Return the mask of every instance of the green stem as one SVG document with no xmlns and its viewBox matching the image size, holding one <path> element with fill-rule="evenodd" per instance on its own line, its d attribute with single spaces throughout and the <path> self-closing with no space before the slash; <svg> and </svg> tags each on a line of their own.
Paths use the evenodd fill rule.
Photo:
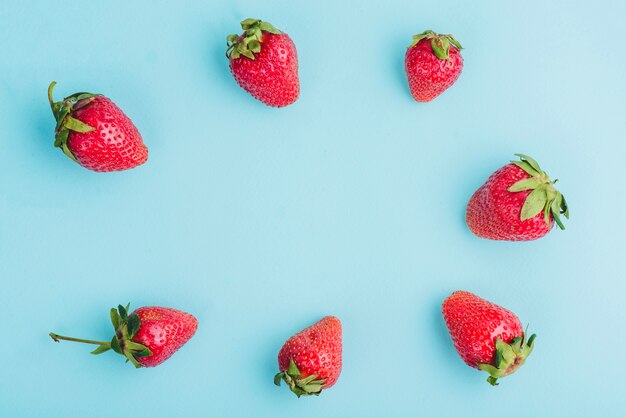
<svg viewBox="0 0 626 418">
<path fill-rule="evenodd" d="M 56 84 L 56 81 L 54 81 L 49 85 L 48 92 L 48 98 L 51 105 L 51 106 L 54 104 L 53 95 L 52 93 L 54 88 Z"/>
<path fill-rule="evenodd" d="M 110 342 L 104 342 L 91 340 L 81 339 L 71 337 L 63 336 L 53 333 L 49 333 L 50 337 L 56 342 L 60 342 L 60 340 L 61 340 L 84 343 L 97 345 L 101 345 L 110 344 Z"/>
</svg>

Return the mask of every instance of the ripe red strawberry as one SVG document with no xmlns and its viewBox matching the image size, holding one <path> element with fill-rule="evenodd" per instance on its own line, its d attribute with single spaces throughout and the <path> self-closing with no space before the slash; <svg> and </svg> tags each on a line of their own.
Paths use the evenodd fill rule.
<svg viewBox="0 0 626 418">
<path fill-rule="evenodd" d="M 405 55 L 405 68 L 411 93 L 417 102 L 429 102 L 438 96 L 455 83 L 461 73 L 463 66 L 463 59 L 460 53 L 462 46 L 452 35 L 445 35 L 437 34 L 430 30 L 428 30 L 420 34 L 413 36 L 413 42 L 408 48 Z"/>
<path fill-rule="evenodd" d="M 48 96 L 52 111 L 57 122 L 55 130 L 55 147 L 59 147 L 67 156 L 85 168 L 99 172 L 119 171 L 133 168 L 144 163 L 148 157 L 148 151 L 142 140 L 140 133 L 130 119 L 109 99 L 99 94 L 83 93 L 75 93 L 58 102 L 54 102 L 52 94 L 56 82 L 51 82 L 48 91 Z"/>
<path fill-rule="evenodd" d="M 318 395 L 321 391 L 329 388 L 335 384 L 341 372 L 342 364 L 342 329 L 340 320 L 332 316 L 327 316 L 288 339 L 281 349 L 278 355 L 279 373 L 275 375 L 274 382 L 279 387 L 281 379 L 285 381 L 291 390 L 299 397 L 305 395 Z"/>
<path fill-rule="evenodd" d="M 560 219 L 561 213 L 569 219 L 569 212 L 564 196 L 553 187 L 557 180 L 551 181 L 547 173 L 543 171 L 535 160 L 522 154 L 516 154 L 522 161 L 514 161 L 498 170 L 491 175 L 483 186 L 476 191 L 469 201 L 466 212 L 466 222 L 471 231 L 479 237 L 497 240 L 520 241 L 533 240 L 544 236 L 552 229 L 555 220 L 560 229 L 565 229 Z"/>
<path fill-rule="evenodd" d="M 461 357 L 469 366 L 485 371 L 490 375 L 487 381 L 493 385 L 497 385 L 497 379 L 513 373 L 523 364 L 532 351 L 536 334 L 531 335 L 526 342 L 521 323 L 515 314 L 499 306 L 466 291 L 456 291 L 443 302 L 443 315 L 456 349 Z"/>
<path fill-rule="evenodd" d="M 234 34 L 227 37 L 227 56 L 232 74 L 239 85 L 257 99 L 270 106 L 277 107 L 283 107 L 294 103 L 299 96 L 298 61 L 295 45 L 289 36 L 277 29 L 269 23 L 256 19 L 249 18 L 241 22 L 243 34 Z"/>
<path fill-rule="evenodd" d="M 49 333 L 53 340 L 57 342 L 64 340 L 99 345 L 91 354 L 100 354 L 110 349 L 125 356 L 136 367 L 153 367 L 159 365 L 170 357 L 179 349 L 194 335 L 198 324 L 196 318 L 190 314 L 170 308 L 152 306 L 139 308 L 128 315 L 129 304 L 125 307 L 119 305 L 117 310 L 113 307 L 109 313 L 115 330 L 115 334 L 110 342 L 104 342 L 72 338 Z"/>
</svg>

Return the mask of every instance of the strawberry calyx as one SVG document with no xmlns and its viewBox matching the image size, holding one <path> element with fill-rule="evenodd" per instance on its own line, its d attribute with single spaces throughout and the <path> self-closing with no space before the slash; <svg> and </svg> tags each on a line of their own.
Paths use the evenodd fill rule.
<svg viewBox="0 0 626 418">
<path fill-rule="evenodd" d="M 438 34 L 431 30 L 427 30 L 419 34 L 413 35 L 413 41 L 408 48 L 410 48 L 414 46 L 422 40 L 426 39 L 430 39 L 432 48 L 434 53 L 439 59 L 448 60 L 450 47 L 452 45 L 459 50 L 463 49 L 460 43 L 450 34 Z"/>
<path fill-rule="evenodd" d="M 153 354 L 149 348 L 144 345 L 131 341 L 139 330 L 141 325 L 139 316 L 135 313 L 128 315 L 130 304 L 125 307 L 120 304 L 117 309 L 113 308 L 110 311 L 110 318 L 115 330 L 115 334 L 110 342 L 106 342 L 89 340 L 63 336 L 53 333 L 48 334 L 56 342 L 60 342 L 61 340 L 98 345 L 96 349 L 90 353 L 96 355 L 112 350 L 126 357 L 126 362 L 130 362 L 137 368 L 143 367 L 136 359 L 149 356 Z"/>
<path fill-rule="evenodd" d="M 321 392 L 324 386 L 325 379 L 317 379 L 318 375 L 314 374 L 307 377 L 303 378 L 300 371 L 294 361 L 291 358 L 288 370 L 277 373 L 274 378 L 274 384 L 279 387 L 283 379 L 292 392 L 297 395 L 297 397 L 314 395 L 318 396 Z"/>
<path fill-rule="evenodd" d="M 54 146 L 60 148 L 67 156 L 76 162 L 76 158 L 67 145 L 68 136 L 70 131 L 85 133 L 95 130 L 96 128 L 88 125 L 77 119 L 72 116 L 72 112 L 87 105 L 97 97 L 102 95 L 83 92 L 75 93 L 58 102 L 53 101 L 53 92 L 56 82 L 54 81 L 49 85 L 48 92 L 48 98 L 54 116 L 57 123 L 55 129 L 55 139 Z"/>
<path fill-rule="evenodd" d="M 534 347 L 534 341 L 537 334 L 532 334 L 525 343 L 525 338 L 526 332 L 522 336 L 514 339 L 508 344 L 503 341 L 498 337 L 496 340 L 496 352 L 493 364 L 483 363 L 478 363 L 477 366 L 480 370 L 486 371 L 490 376 L 486 380 L 493 386 L 498 385 L 497 380 L 502 377 L 510 375 L 523 365 L 526 359 L 531 353 Z"/>
<path fill-rule="evenodd" d="M 514 193 L 529 190 L 533 190 L 527 197 L 522 207 L 520 214 L 520 218 L 522 221 L 533 218 L 543 211 L 545 223 L 550 227 L 550 215 L 552 215 L 556 223 L 561 230 L 565 229 L 559 215 L 563 215 L 569 220 L 569 212 L 567 204 L 564 197 L 559 191 L 554 188 L 554 184 L 559 180 L 551 180 L 546 172 L 542 170 L 537 162 L 532 158 L 522 154 L 515 154 L 522 161 L 512 161 L 510 162 L 525 171 L 530 177 L 519 181 L 510 186 L 507 190 Z"/>
<path fill-rule="evenodd" d="M 276 28 L 270 23 L 262 21 L 258 19 L 249 18 L 241 21 L 241 26 L 244 31 L 242 35 L 236 34 L 227 35 L 227 44 L 226 57 L 230 59 L 236 59 L 244 56 L 255 61 L 255 53 L 261 52 L 261 44 L 263 41 L 263 32 L 275 34 L 282 34 L 282 32 Z"/>
</svg>

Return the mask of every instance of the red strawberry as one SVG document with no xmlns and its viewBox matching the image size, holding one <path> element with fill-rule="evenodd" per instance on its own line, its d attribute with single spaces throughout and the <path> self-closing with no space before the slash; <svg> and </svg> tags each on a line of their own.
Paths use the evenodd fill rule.
<svg viewBox="0 0 626 418">
<path fill-rule="evenodd" d="M 514 161 L 498 170 L 491 175 L 483 186 L 476 191 L 469 201 L 466 212 L 466 222 L 471 231 L 479 237 L 497 240 L 520 241 L 533 240 L 544 236 L 552 229 L 555 220 L 560 229 L 565 229 L 560 219 L 561 213 L 569 219 L 569 212 L 564 196 L 553 187 L 557 180 L 551 181 L 547 173 L 543 171 L 535 160 L 522 154 L 516 154 L 522 161 Z"/>
<path fill-rule="evenodd" d="M 452 35 L 438 35 L 429 29 L 421 34 L 413 36 L 413 42 L 408 48 L 405 55 L 405 68 L 411 93 L 417 102 L 429 102 L 438 96 L 455 83 L 461 73 L 463 66 L 463 59 L 460 53 L 462 46 Z"/>
<path fill-rule="evenodd" d="M 499 306 L 485 300 L 471 293 L 463 291 L 456 291 L 443 302 L 443 315 L 456 349 L 463 360 L 470 366 L 487 372 L 491 376 L 486 380 L 493 385 L 497 385 L 497 379 L 513 373 L 523 364 L 532 351 L 535 338 L 535 334 L 531 335 L 526 343 L 521 323 L 515 314 Z"/>
<path fill-rule="evenodd" d="M 48 96 L 52 111 L 57 122 L 55 130 L 55 147 L 59 147 L 70 158 L 85 168 L 99 172 L 119 171 L 133 168 L 144 163 L 148 157 L 148 151 L 142 140 L 140 133 L 130 119 L 109 99 L 99 94 L 83 93 L 76 93 L 59 102 L 53 102 L 52 91 L 57 82 L 51 82 L 48 91 Z"/>
<path fill-rule="evenodd" d="M 340 320 L 332 315 L 323 318 L 318 322 L 301 331 L 287 340 L 278 354 L 279 372 L 274 378 L 274 382 L 278 387 L 282 378 L 293 392 L 299 397 L 303 395 L 318 395 L 321 391 L 329 388 L 335 384 L 341 372 L 342 364 L 342 329 Z"/>
<path fill-rule="evenodd" d="M 269 23 L 256 19 L 249 18 L 241 22 L 244 33 L 240 35 L 234 34 L 227 37 L 227 55 L 229 59 L 231 72 L 239 85 L 257 99 L 270 106 L 277 107 L 283 107 L 294 103 L 299 96 L 298 61 L 295 45 L 289 36 L 277 29 Z"/>
<path fill-rule="evenodd" d="M 125 307 L 119 305 L 117 310 L 113 307 L 110 312 L 111 320 L 115 330 L 115 334 L 110 342 L 93 341 L 62 336 L 52 333 L 50 335 L 54 341 L 65 340 L 100 345 L 91 354 L 100 354 L 111 349 L 124 356 L 137 367 L 153 367 L 159 365 L 170 357 L 179 349 L 194 335 L 198 324 L 196 318 L 190 314 L 175 309 L 162 307 L 141 307 L 128 315 L 129 304 Z"/>
</svg>

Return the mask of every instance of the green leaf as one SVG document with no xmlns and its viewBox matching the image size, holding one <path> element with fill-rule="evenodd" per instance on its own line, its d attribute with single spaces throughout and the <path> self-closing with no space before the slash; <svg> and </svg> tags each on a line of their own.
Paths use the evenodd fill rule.
<svg viewBox="0 0 626 418">
<path fill-rule="evenodd" d="M 448 54 L 443 45 L 441 40 L 444 38 L 433 37 L 431 41 L 431 45 L 434 53 L 437 57 L 443 60 L 447 60 L 448 58 Z M 449 44 L 448 42 L 448 46 L 449 48 Z"/>
<path fill-rule="evenodd" d="M 296 386 L 296 387 L 289 388 L 293 391 L 292 392 L 296 394 L 298 398 L 299 398 L 304 395 L 309 395 L 305 391 L 300 388 Z"/>
<path fill-rule="evenodd" d="M 255 57 L 251 50 L 244 50 L 246 51 L 242 51 L 241 54 L 252 60 L 255 60 Z"/>
<path fill-rule="evenodd" d="M 543 209 L 547 203 L 547 199 L 545 187 L 541 186 L 531 192 L 527 197 L 522 207 L 521 214 L 521 220 L 524 221 L 532 218 L 539 214 Z"/>
<path fill-rule="evenodd" d="M 119 342 L 117 336 L 114 336 L 111 341 L 111 349 L 117 353 L 122 354 L 122 351 L 119 345 Z"/>
<path fill-rule="evenodd" d="M 496 340 L 496 364 L 499 374 L 494 375 L 499 377 L 504 370 L 510 365 L 512 364 L 516 356 L 512 347 L 508 344 L 503 341 L 498 337 Z"/>
<path fill-rule="evenodd" d="M 65 128 L 74 131 L 81 133 L 85 133 L 90 132 L 95 130 L 96 128 L 86 124 L 79 120 L 71 116 L 67 116 L 64 120 L 63 125 Z"/>
<path fill-rule="evenodd" d="M 322 388 L 322 385 L 316 385 L 312 384 L 310 385 L 306 385 L 301 388 L 308 394 L 317 393 L 321 392 Z"/>
<path fill-rule="evenodd" d="M 297 366 L 293 360 L 294 359 L 291 359 L 287 373 L 291 376 L 300 376 L 301 374 Z"/>
<path fill-rule="evenodd" d="M 57 147 L 62 147 L 64 143 L 66 145 L 69 133 L 69 131 L 67 130 L 63 130 L 57 134 L 55 138 L 54 146 Z"/>
<path fill-rule="evenodd" d="M 503 342 L 503 344 L 501 347 L 501 353 L 503 360 L 504 364 L 508 366 L 514 362 L 516 356 L 511 346 Z"/>
<path fill-rule="evenodd" d="M 556 195 L 554 199 L 551 203 L 551 209 L 555 212 L 559 213 L 561 212 L 561 208 L 563 201 L 563 197 L 561 193 L 557 191 L 556 190 Z"/>
<path fill-rule="evenodd" d="M 503 360 L 502 351 L 503 350 L 497 349 L 496 348 L 494 359 L 494 361 L 496 368 L 500 369 Z M 497 344 L 496 342 L 496 346 L 497 348 Z"/>
<path fill-rule="evenodd" d="M 283 376 L 283 372 L 278 372 L 274 377 L 274 383 L 276 386 L 280 386 Z"/>
<path fill-rule="evenodd" d="M 500 371 L 495 367 L 489 364 L 483 363 L 481 363 L 476 365 L 479 369 L 484 371 L 491 375 L 499 375 Z"/>
<path fill-rule="evenodd" d="M 513 351 L 516 355 L 520 353 L 521 351 L 521 346 L 523 341 L 523 337 L 516 337 L 511 341 L 510 345 Z"/>
<path fill-rule="evenodd" d="M 137 314 L 135 313 L 128 318 L 127 328 L 128 332 L 128 337 L 129 339 L 133 338 L 138 331 L 139 331 L 140 325 L 140 320 Z"/>
<path fill-rule="evenodd" d="M 140 351 L 134 352 L 134 356 L 137 358 L 141 358 L 150 356 L 153 354 L 151 350 L 147 347 L 144 348 L 144 349 Z"/>
<path fill-rule="evenodd" d="M 248 18 L 240 22 L 242 29 L 246 30 L 250 28 L 252 26 L 262 21 L 258 20 L 260 19 Z"/>
<path fill-rule="evenodd" d="M 83 95 L 88 95 L 91 93 L 85 92 L 77 92 L 68 96 L 63 99 L 64 102 L 72 102 L 77 101 L 77 97 Z"/>
<path fill-rule="evenodd" d="M 111 321 L 115 330 L 117 330 L 122 322 L 120 317 L 116 309 L 111 307 L 110 314 Z"/>
<path fill-rule="evenodd" d="M 439 39 L 441 43 L 444 53 L 446 61 L 449 57 L 449 55 L 450 43 L 448 38 L 444 36 L 440 36 Z"/>
<path fill-rule="evenodd" d="M 77 162 L 77 160 L 67 145 L 67 143 L 66 142 L 61 145 L 61 148 L 64 154 L 71 159 L 76 162 Z M 65 132 L 67 132 L 66 130 Z"/>
<path fill-rule="evenodd" d="M 97 355 L 105 352 L 111 349 L 111 348 L 110 344 L 106 343 L 108 344 L 102 344 L 90 353 L 96 355 Z"/>
<path fill-rule="evenodd" d="M 427 30 L 419 34 L 413 35 L 412 38 L 413 42 L 412 42 L 411 46 L 413 46 L 420 42 L 421 40 L 426 39 L 430 39 L 437 35 L 431 30 Z"/>
<path fill-rule="evenodd" d="M 248 47 L 251 51 L 255 53 L 259 53 L 261 50 L 261 45 L 258 40 L 253 40 L 249 42 Z"/>
<path fill-rule="evenodd" d="M 57 119 L 57 123 L 55 127 L 55 132 L 58 132 L 62 130 L 64 123 L 65 119 L 69 114 L 71 110 L 71 104 L 65 104 L 60 107 L 60 108 Z"/>
<path fill-rule="evenodd" d="M 227 41 L 228 42 L 233 43 L 237 41 L 239 39 L 239 35 L 237 34 L 232 34 L 226 37 Z"/>
<path fill-rule="evenodd" d="M 558 193 L 552 186 L 548 186 L 546 189 L 547 202 L 543 210 L 544 214 L 544 220 L 547 226 L 550 227 L 550 217 L 551 209 L 558 197 Z"/>
<path fill-rule="evenodd" d="M 555 221 L 559 229 L 563 230 L 566 228 L 560 218 L 559 214 L 557 213 L 552 212 L 553 218 Z"/>
<path fill-rule="evenodd" d="M 562 202 L 562 196 L 560 192 L 556 192 L 556 197 L 552 201 L 550 205 L 550 209 L 553 217 L 559 228 L 563 230 L 565 228 L 563 224 L 560 219 L 560 215 L 561 211 L 560 210 Z"/>
<path fill-rule="evenodd" d="M 311 375 L 306 378 L 302 379 L 295 380 L 297 385 L 302 387 L 309 384 L 314 381 L 317 377 L 319 375 Z"/>
<path fill-rule="evenodd" d="M 121 305 L 118 305 L 118 309 L 120 317 L 121 317 L 122 321 L 124 321 L 128 318 L 127 309 Z"/>
<path fill-rule="evenodd" d="M 567 204 L 563 195 L 561 195 L 562 202 L 561 205 L 561 213 L 563 213 L 566 219 L 569 219 L 569 208 Z"/>
<path fill-rule="evenodd" d="M 274 34 L 281 34 L 282 32 L 271 24 L 267 22 L 261 21 L 259 24 L 259 28 L 263 31 L 268 32 Z"/>
<path fill-rule="evenodd" d="M 59 113 L 61 109 L 61 105 L 58 103 L 53 103 L 51 106 L 51 107 L 55 120 L 59 121 Z"/>
<path fill-rule="evenodd" d="M 101 96 L 101 94 L 96 94 L 83 92 L 81 93 L 75 93 L 74 98 L 77 102 L 83 100 L 93 98 L 99 96 Z"/>
<path fill-rule="evenodd" d="M 514 184 L 507 189 L 510 192 L 518 192 L 527 190 L 536 189 L 541 183 L 536 177 L 530 177 L 519 181 Z"/>
<path fill-rule="evenodd" d="M 563 196 L 560 192 L 556 191 L 556 197 L 551 201 L 550 205 L 550 209 L 553 217 L 557 225 L 563 231 L 565 227 L 560 218 L 560 214 L 564 214 L 566 218 L 569 218 L 569 212 Z"/>
<path fill-rule="evenodd" d="M 511 163 L 519 167 L 523 170 L 530 175 L 534 177 L 538 177 L 542 175 L 534 169 L 532 167 L 528 162 L 522 161 L 511 161 Z"/>
<path fill-rule="evenodd" d="M 147 347 L 139 343 L 129 340 L 126 341 L 126 346 L 128 350 L 140 352 L 147 348 Z"/>
<path fill-rule="evenodd" d="M 412 37 L 412 41 L 410 45 L 406 47 L 408 48 L 407 49 L 412 47 L 414 46 L 418 43 L 423 39 L 425 38 L 424 36 L 420 35 L 415 35 Z"/>
<path fill-rule="evenodd" d="M 140 368 L 142 367 L 141 365 L 136 359 L 133 355 L 133 354 L 127 351 L 126 351 L 123 353 L 126 357 L 136 368 Z"/>
<path fill-rule="evenodd" d="M 51 104 L 51 108 L 55 119 L 57 122 L 59 119 L 59 112 L 60 112 L 62 107 L 62 103 L 58 102 L 54 102 Z"/>
<path fill-rule="evenodd" d="M 540 173 L 542 173 L 542 170 L 537 162 L 532 158 L 523 154 L 516 153 L 518 154 L 514 154 L 514 155 L 519 157 L 524 161 L 528 162 L 531 167 L 535 170 Z"/>
<path fill-rule="evenodd" d="M 452 35 L 448 34 L 449 35 L 446 35 L 451 44 L 455 46 L 458 50 L 462 50 L 463 48 L 461 45 Z"/>
</svg>

